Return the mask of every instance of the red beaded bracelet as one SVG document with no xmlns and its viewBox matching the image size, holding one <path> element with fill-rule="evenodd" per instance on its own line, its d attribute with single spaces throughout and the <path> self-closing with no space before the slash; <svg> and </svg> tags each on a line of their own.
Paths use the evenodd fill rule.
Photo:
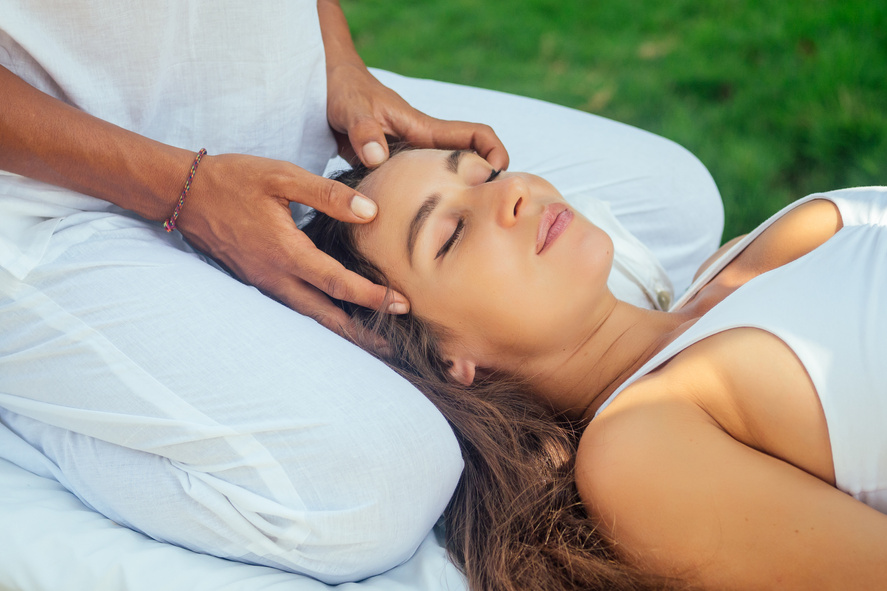
<svg viewBox="0 0 887 591">
<path fill-rule="evenodd" d="M 165 221 L 163 225 L 167 232 L 171 232 L 176 229 L 176 222 L 184 202 L 190 190 L 190 187 L 202 157 L 207 154 L 206 148 L 202 148 L 198 152 L 192 165 L 189 174 L 174 211 L 170 217 Z"/>
</svg>

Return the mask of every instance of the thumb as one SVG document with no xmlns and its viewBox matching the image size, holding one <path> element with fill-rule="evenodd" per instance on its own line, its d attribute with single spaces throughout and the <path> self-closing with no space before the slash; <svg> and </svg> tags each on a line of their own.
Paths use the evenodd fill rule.
<svg viewBox="0 0 887 591">
<path fill-rule="evenodd" d="M 371 221 L 375 218 L 378 208 L 375 202 L 344 184 L 324 177 L 312 175 L 313 179 L 308 186 L 303 185 L 296 188 L 297 197 L 290 199 L 319 210 L 338 220 L 351 223 L 365 223 Z"/>
<path fill-rule="evenodd" d="M 381 125 L 375 119 L 367 117 L 359 120 L 348 128 L 347 132 L 352 148 L 366 166 L 375 167 L 386 161 L 389 155 L 385 134 Z"/>
</svg>

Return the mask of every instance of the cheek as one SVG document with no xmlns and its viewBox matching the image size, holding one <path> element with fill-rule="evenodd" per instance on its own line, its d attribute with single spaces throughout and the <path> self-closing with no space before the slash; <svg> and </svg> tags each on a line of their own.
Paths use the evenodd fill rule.
<svg viewBox="0 0 887 591">
<path fill-rule="evenodd" d="M 550 306 L 552 298 L 550 280 L 539 274 L 529 262 L 501 257 L 492 257 L 483 261 L 474 261 L 475 264 L 462 266 L 442 279 L 433 290 L 433 296 L 425 302 L 417 302 L 416 311 L 447 328 L 454 337 L 493 351 L 511 348 L 532 338 L 534 333 L 554 320 Z"/>
<path fill-rule="evenodd" d="M 539 350 L 560 346 L 582 335 L 572 333 L 584 330 L 583 319 L 590 318 L 597 307 L 606 304 L 610 298 L 607 283 L 612 264 L 613 248 L 609 235 L 589 224 L 575 228 L 575 235 L 558 249 L 540 257 L 492 255 L 484 264 L 465 269 L 465 274 L 455 278 L 450 289 L 443 289 L 451 303 L 448 312 L 450 325 L 455 318 L 461 334 L 470 335 L 499 351 L 531 355 Z"/>
<path fill-rule="evenodd" d="M 529 280 L 527 270 L 515 264 L 515 260 L 497 256 L 496 250 L 486 245 L 472 249 L 471 255 L 452 262 L 443 273 L 427 281 L 415 278 L 404 286 L 416 314 L 444 327 L 455 337 L 466 341 L 477 342 L 477 338 L 500 334 L 510 324 L 513 312 L 523 307 L 522 303 L 514 301 L 514 294 L 522 292 L 520 288 Z"/>
</svg>

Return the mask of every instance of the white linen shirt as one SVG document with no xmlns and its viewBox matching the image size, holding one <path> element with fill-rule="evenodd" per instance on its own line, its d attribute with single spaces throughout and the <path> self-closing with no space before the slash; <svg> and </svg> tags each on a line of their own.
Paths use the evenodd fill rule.
<svg viewBox="0 0 887 591">
<path fill-rule="evenodd" d="M 251 3 L 227 0 L 119 2 L 92 0 L 73 3 L 60 0 L 0 0 L 0 64 L 37 88 L 84 111 L 129 130 L 164 143 L 196 151 L 204 146 L 210 154 L 236 152 L 287 160 L 319 175 L 336 150 L 327 122 L 325 59 L 315 2 L 310 0 Z M 59 218 L 80 211 L 113 210 L 111 203 L 6 173 L 0 173 L 0 265 L 22 279 L 39 261 Z"/>
</svg>

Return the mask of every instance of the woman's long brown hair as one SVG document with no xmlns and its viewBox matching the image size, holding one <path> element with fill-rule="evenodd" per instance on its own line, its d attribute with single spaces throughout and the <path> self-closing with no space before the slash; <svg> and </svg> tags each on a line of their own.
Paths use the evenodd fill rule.
<svg viewBox="0 0 887 591">
<path fill-rule="evenodd" d="M 453 561 L 463 570 L 473 591 L 537 591 L 673 589 L 671 583 L 648 576 L 619 560 L 610 542 L 600 534 L 582 506 L 575 485 L 573 467 L 578 437 L 576 428 L 559 419 L 520 382 L 494 375 L 466 387 L 448 379 L 449 365 L 437 345 L 442 330 L 410 314 L 392 316 L 343 302 L 337 302 L 355 321 L 361 332 L 352 336 L 357 343 L 377 342 L 380 336 L 386 344 L 383 351 L 368 349 L 422 391 L 449 421 L 461 447 L 465 467 L 456 490 L 444 513 L 446 547 Z M 388 279 L 358 250 L 352 226 L 318 212 L 303 229 L 319 248 L 356 273 L 385 286 Z M 333 178 L 356 189 L 371 171 L 361 166 L 339 173 Z"/>
</svg>

